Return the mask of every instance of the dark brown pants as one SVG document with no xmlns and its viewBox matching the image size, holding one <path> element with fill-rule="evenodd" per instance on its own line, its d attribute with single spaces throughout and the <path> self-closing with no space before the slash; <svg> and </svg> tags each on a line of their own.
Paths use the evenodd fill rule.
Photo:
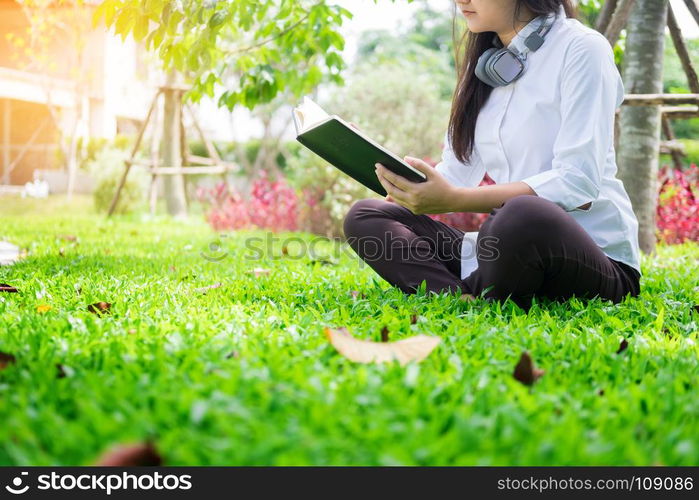
<svg viewBox="0 0 699 500">
<path fill-rule="evenodd" d="M 476 246 L 478 269 L 461 281 L 461 248 L 464 232 L 424 215 L 417 215 L 398 204 L 378 199 L 363 199 L 353 204 L 344 221 L 344 231 L 350 247 L 384 279 L 406 293 L 414 293 L 424 280 L 427 291 L 467 293 L 493 300 L 503 300 L 509 297 L 522 307 L 530 306 L 532 297 L 545 297 L 552 300 L 565 300 L 573 296 L 591 298 L 595 296 L 618 303 L 628 294 L 639 295 L 639 273 L 634 268 L 607 257 L 581 225 L 559 206 L 552 202 L 534 195 L 522 195 L 510 199 L 492 211 L 480 229 Z"/>
</svg>

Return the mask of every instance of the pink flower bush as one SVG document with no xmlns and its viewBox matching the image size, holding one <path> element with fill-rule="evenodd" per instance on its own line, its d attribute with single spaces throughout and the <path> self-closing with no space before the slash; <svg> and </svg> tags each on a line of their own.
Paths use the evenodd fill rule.
<svg viewBox="0 0 699 500">
<path fill-rule="evenodd" d="M 301 229 L 324 235 L 331 231 L 332 222 L 329 212 L 318 202 L 323 193 L 310 188 L 304 189 L 300 196 L 282 179 L 271 181 L 266 172 L 262 172 L 253 183 L 248 196 L 244 197 L 231 186 L 221 182 L 211 189 L 199 189 L 198 194 L 201 201 L 210 205 L 206 215 L 208 222 L 216 231 L 259 228 L 274 231 L 295 231 Z M 687 169 L 678 170 L 666 165 L 661 168 L 659 174 L 660 185 L 656 219 L 658 240 L 668 244 L 675 244 L 687 241 L 699 241 L 699 201 L 697 189 L 699 185 L 699 168 L 694 164 Z M 476 213 L 429 214 L 432 219 L 437 220 L 464 231 L 477 231 L 488 215 Z M 479 185 L 495 184 L 493 180 L 486 175 Z M 434 167 L 438 163 L 430 159 L 424 160 Z"/>
<path fill-rule="evenodd" d="M 249 195 L 246 199 L 232 187 L 224 183 L 220 183 L 210 189 L 200 189 L 198 193 L 199 199 L 211 205 L 206 215 L 208 222 L 216 231 L 260 228 L 270 230 L 274 232 L 283 231 L 293 231 L 297 229 L 298 209 L 298 200 L 295 191 L 282 180 L 270 181 L 265 171 L 253 182 Z"/>
<path fill-rule="evenodd" d="M 658 240 L 670 244 L 677 244 L 686 241 L 699 241 L 699 202 L 697 188 L 699 184 L 699 168 L 693 163 L 687 170 L 678 170 L 666 165 L 661 168 L 659 174 L 660 186 L 656 217 L 657 232 Z"/>
</svg>

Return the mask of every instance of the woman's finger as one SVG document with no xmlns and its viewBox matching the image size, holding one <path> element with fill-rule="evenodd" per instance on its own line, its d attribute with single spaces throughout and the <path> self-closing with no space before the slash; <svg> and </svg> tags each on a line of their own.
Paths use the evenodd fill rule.
<svg viewBox="0 0 699 500">
<path fill-rule="evenodd" d="M 380 182 L 389 195 L 396 199 L 403 199 L 407 198 L 407 193 L 394 184 L 388 180 L 382 175 L 377 171 L 377 176 Z"/>
<path fill-rule="evenodd" d="M 411 189 L 412 182 L 409 181 L 403 177 L 394 173 L 380 164 L 377 164 L 377 169 L 380 174 L 388 181 L 398 188 L 404 191 Z"/>
</svg>

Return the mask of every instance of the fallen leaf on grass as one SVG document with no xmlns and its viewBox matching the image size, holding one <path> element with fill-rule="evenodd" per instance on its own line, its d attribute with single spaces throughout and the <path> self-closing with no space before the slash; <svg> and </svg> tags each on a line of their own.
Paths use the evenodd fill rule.
<svg viewBox="0 0 699 500">
<path fill-rule="evenodd" d="M 7 284 L 1 283 L 0 284 L 0 292 L 14 293 L 18 293 L 18 289 L 13 286 Z"/>
<path fill-rule="evenodd" d="M 198 288 L 195 289 L 195 292 L 200 293 L 206 293 L 208 290 L 215 289 L 219 288 L 223 286 L 221 282 Z"/>
<path fill-rule="evenodd" d="M 253 274 L 256 278 L 262 275 L 267 275 L 271 274 L 269 269 L 261 268 L 254 268 L 254 269 L 246 271 L 246 274 Z"/>
<path fill-rule="evenodd" d="M 87 306 L 87 310 L 92 313 L 100 315 L 105 314 L 110 312 L 111 303 L 103 302 L 102 301 L 91 304 Z"/>
<path fill-rule="evenodd" d="M 385 343 L 388 342 L 389 342 L 389 331 L 387 327 L 385 326 L 384 326 L 381 331 L 381 342 Z"/>
<path fill-rule="evenodd" d="M 77 236 L 70 234 L 59 234 L 61 235 L 56 235 L 56 238 L 60 240 L 68 241 L 73 242 L 77 241 Z"/>
<path fill-rule="evenodd" d="M 14 355 L 0 351 L 0 371 L 5 369 L 8 365 L 13 364 L 17 361 Z"/>
<path fill-rule="evenodd" d="M 353 289 L 350 293 L 353 299 L 362 298 L 366 298 L 366 294 L 365 293 L 354 290 Z"/>
<path fill-rule="evenodd" d="M 418 319 L 418 315 L 417 314 L 413 314 L 411 317 L 410 323 L 413 324 L 417 323 Z"/>
<path fill-rule="evenodd" d="M 70 376 L 74 373 L 73 369 L 67 366 L 60 363 L 56 363 L 56 371 L 57 369 L 56 377 L 60 379 L 61 378 L 65 378 Z"/>
<path fill-rule="evenodd" d="M 522 384 L 530 386 L 534 384 L 545 372 L 534 367 L 533 361 L 530 355 L 526 350 L 521 355 L 513 373 L 513 377 Z"/>
<path fill-rule="evenodd" d="M 126 445 L 119 445 L 105 452 L 95 465 L 100 466 L 125 467 L 132 466 L 158 466 L 162 464 L 162 458 L 151 442 L 146 443 Z"/>
<path fill-rule="evenodd" d="M 699 313 L 699 304 L 695 304 L 693 307 L 693 310 L 697 313 Z"/>
<path fill-rule="evenodd" d="M 628 348 L 628 342 L 626 338 L 622 339 L 622 340 L 618 349 L 616 352 L 616 354 L 618 354 L 622 352 Z"/>
<path fill-rule="evenodd" d="M 336 266 L 337 264 L 338 263 L 331 260 L 323 258 L 319 258 L 317 259 L 312 259 L 307 263 L 310 265 L 317 263 L 318 263 L 325 266 L 325 265 L 329 265 Z"/>
<path fill-rule="evenodd" d="M 396 359 L 402 366 L 411 361 L 420 361 L 428 356 L 442 340 L 438 337 L 419 335 L 394 342 L 375 342 L 357 339 L 350 334 L 346 328 L 334 329 L 325 327 L 324 331 L 327 338 L 340 354 L 352 361 L 360 363 L 373 363 L 390 362 Z"/>
<path fill-rule="evenodd" d="M 36 311 L 39 313 L 45 313 L 51 310 L 52 308 L 52 306 L 45 304 L 41 304 L 36 307 Z"/>
</svg>

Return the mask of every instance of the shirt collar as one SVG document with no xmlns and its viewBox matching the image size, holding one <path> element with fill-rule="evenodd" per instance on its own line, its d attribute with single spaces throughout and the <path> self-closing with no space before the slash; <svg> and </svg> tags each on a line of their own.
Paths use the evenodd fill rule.
<svg viewBox="0 0 699 500">
<path fill-rule="evenodd" d="M 537 30 L 543 23 L 543 20 L 538 17 L 531 21 L 517 33 L 510 43 L 507 48 L 515 52 L 520 54 L 525 58 L 530 49 L 525 46 L 524 42 L 529 35 Z M 566 16 L 564 5 L 560 4 L 557 12 L 550 15 L 554 15 L 558 18 L 565 18 Z M 503 46 L 497 34 L 495 34 L 494 39 L 496 46 L 501 48 Z"/>
</svg>

